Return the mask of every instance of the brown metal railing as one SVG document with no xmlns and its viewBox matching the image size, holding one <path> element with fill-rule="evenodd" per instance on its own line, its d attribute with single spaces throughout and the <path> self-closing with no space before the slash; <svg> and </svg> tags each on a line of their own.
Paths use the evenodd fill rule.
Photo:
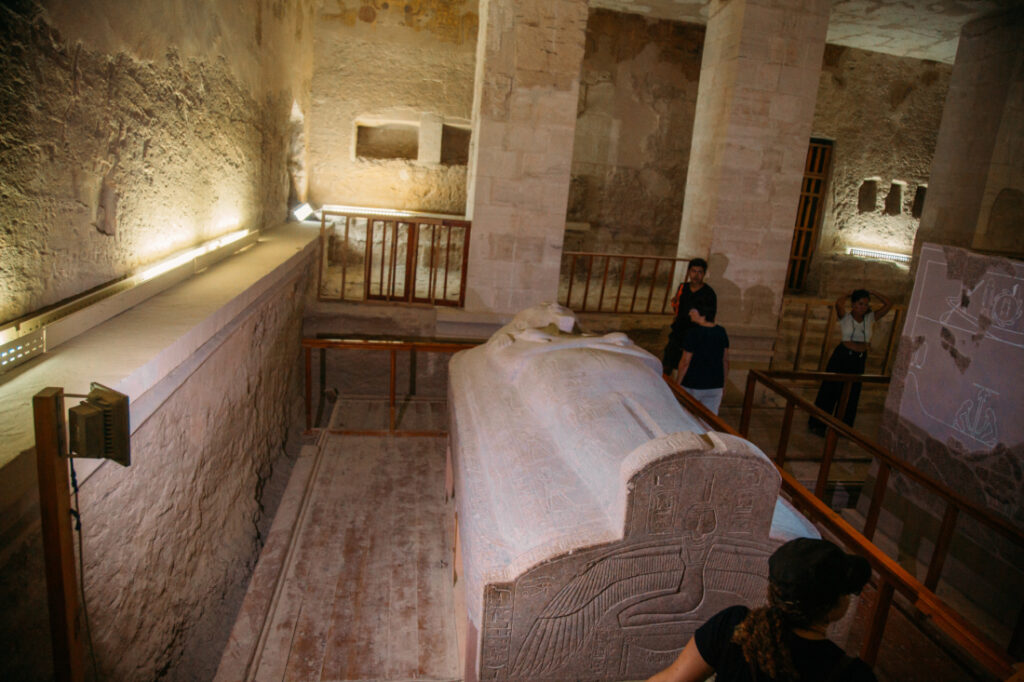
<svg viewBox="0 0 1024 682">
<path fill-rule="evenodd" d="M 575 251 L 564 251 L 559 299 L 561 304 L 577 312 L 633 314 L 672 314 L 670 301 L 675 292 L 676 269 L 685 274 L 689 258 L 681 258 L 646 255 L 633 255 Z"/>
<path fill-rule="evenodd" d="M 988 670 L 1001 678 L 1008 678 L 1013 672 L 1012 657 L 945 603 L 935 593 L 959 514 L 963 512 L 979 523 L 1003 536 L 1018 547 L 1024 547 L 1024 533 L 1005 519 L 965 497 L 892 454 L 780 383 L 779 379 L 795 380 L 824 379 L 844 382 L 841 404 L 845 404 L 854 381 L 885 382 L 888 377 L 807 372 L 765 372 L 751 369 L 748 376 L 739 431 L 734 430 L 670 382 L 671 386 L 682 402 L 716 428 L 743 437 L 748 434 L 756 386 L 760 384 L 784 399 L 786 403 L 779 445 L 773 459 L 783 478 L 783 487 L 802 511 L 837 535 L 843 542 L 869 559 L 879 576 L 877 598 L 868 632 L 861 650 L 861 657 L 871 665 L 875 662 L 888 611 L 895 591 L 901 592 L 924 614 Z M 920 485 L 945 503 L 946 509 L 924 582 L 918 580 L 872 543 L 890 475 L 893 471 Z M 822 499 L 839 437 L 847 439 L 873 458 L 878 468 L 864 527 L 859 531 L 832 511 Z M 822 420 L 828 430 L 814 492 L 809 491 L 783 469 L 795 408 Z M 1015 651 L 1019 643 L 1011 641 L 1009 649 Z M 1014 635 L 1015 641 L 1021 630 L 1019 622 Z"/>
<path fill-rule="evenodd" d="M 394 215 L 387 211 L 376 213 L 371 209 L 361 212 L 321 210 L 321 255 L 318 272 L 318 295 L 321 300 L 373 300 L 389 302 L 406 302 L 461 307 L 464 303 L 471 222 L 432 216 Z"/>
<path fill-rule="evenodd" d="M 811 368 L 821 371 L 825 369 L 831 351 L 840 340 L 836 331 L 838 327 L 834 307 L 834 300 L 785 296 L 783 300 L 780 318 L 784 325 L 787 310 L 802 309 L 800 329 L 792 362 L 792 371 Z M 895 357 L 895 350 L 906 311 L 906 305 L 894 305 L 889 315 L 876 324 L 876 330 L 872 337 L 869 361 L 871 368 L 884 375 L 890 375 Z M 812 326 L 820 326 L 823 322 L 825 326 L 820 345 L 811 349 L 810 335 Z M 881 361 L 873 360 L 880 357 Z"/>
<path fill-rule="evenodd" d="M 305 365 L 305 381 L 304 402 L 307 432 L 314 428 L 312 392 L 312 349 L 319 349 L 319 398 L 321 407 L 325 401 L 326 383 L 327 349 L 367 350 L 389 351 L 388 428 L 374 430 L 328 429 L 328 433 L 350 435 L 439 436 L 447 434 L 446 430 L 406 430 L 397 428 L 397 392 L 396 383 L 398 351 L 409 351 L 411 366 L 416 352 L 453 353 L 479 345 L 480 341 L 457 339 L 432 339 L 407 337 L 366 336 L 355 335 L 343 338 L 303 338 L 302 343 Z M 410 370 L 410 382 L 414 381 L 415 372 Z M 410 395 L 416 392 L 413 384 L 410 388 Z"/>
</svg>

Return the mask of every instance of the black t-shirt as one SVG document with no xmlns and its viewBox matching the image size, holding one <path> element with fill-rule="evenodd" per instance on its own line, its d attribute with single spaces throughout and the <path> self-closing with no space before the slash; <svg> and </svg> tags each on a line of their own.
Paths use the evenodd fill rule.
<svg viewBox="0 0 1024 682">
<path fill-rule="evenodd" d="M 690 290 L 690 282 L 685 282 L 680 293 L 677 314 L 671 326 L 670 341 L 674 339 L 681 344 L 685 336 L 685 332 L 694 325 L 689 316 L 690 309 L 694 308 L 698 302 L 703 301 L 709 304 L 712 312 L 711 317 L 717 315 L 717 297 L 714 291 L 709 285 L 705 284 L 695 292 Z"/>
<path fill-rule="evenodd" d="M 683 342 L 683 350 L 693 354 L 686 373 L 681 382 L 682 386 L 695 389 L 724 388 L 724 365 L 723 358 L 724 352 L 729 346 L 729 340 L 726 331 L 719 325 L 708 327 L 693 325 L 686 333 Z"/>
<path fill-rule="evenodd" d="M 744 658 L 741 647 L 731 641 L 734 629 L 747 616 L 749 609 L 744 606 L 733 606 L 719 612 L 697 630 L 694 637 L 700 656 L 715 670 L 717 682 L 751 682 L 750 666 Z M 843 650 L 829 640 L 810 640 L 790 633 L 788 641 L 793 662 L 802 682 L 825 682 L 844 658 Z M 855 658 L 841 674 L 834 678 L 832 682 L 877 682 L 877 678 L 863 661 Z M 763 682 L 770 679 L 764 673 L 758 671 L 758 682 Z"/>
</svg>

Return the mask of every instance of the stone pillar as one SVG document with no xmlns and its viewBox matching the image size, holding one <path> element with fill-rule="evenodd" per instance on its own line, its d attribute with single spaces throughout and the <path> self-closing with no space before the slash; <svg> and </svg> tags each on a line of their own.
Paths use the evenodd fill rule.
<svg viewBox="0 0 1024 682">
<path fill-rule="evenodd" d="M 511 313 L 539 302 L 556 300 L 566 214 L 579 85 L 588 10 L 587 0 L 481 0 L 467 205 L 467 213 L 473 221 L 468 268 L 466 310 L 473 312 Z"/>
<path fill-rule="evenodd" d="M 1018 9 L 969 22 L 962 30 L 936 145 L 927 195 L 914 247 L 915 261 L 924 241 L 1019 255 L 1024 251 L 1024 230 L 1020 229 L 1024 208 L 1024 43 L 1024 10 Z"/>
<path fill-rule="evenodd" d="M 781 303 L 802 178 L 812 125 L 828 22 L 829 0 L 810 0 L 798 4 L 789 0 L 712 0 L 706 32 L 678 250 L 679 257 L 709 256 L 709 282 L 719 295 L 719 319 L 726 325 L 774 328 Z"/>
</svg>

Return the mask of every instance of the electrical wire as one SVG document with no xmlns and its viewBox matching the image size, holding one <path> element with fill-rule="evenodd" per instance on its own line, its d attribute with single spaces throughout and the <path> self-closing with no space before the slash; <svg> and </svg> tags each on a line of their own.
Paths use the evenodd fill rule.
<svg viewBox="0 0 1024 682">
<path fill-rule="evenodd" d="M 73 462 L 73 458 L 69 458 L 71 479 L 74 497 L 75 507 L 69 511 L 75 522 L 74 528 L 78 536 L 78 558 L 79 568 L 78 572 L 79 586 L 82 602 L 82 609 L 85 623 L 86 635 L 93 671 L 93 680 L 100 680 L 98 666 L 96 661 L 84 584 L 84 555 L 83 534 L 81 528 L 79 493 L 77 478 Z"/>
</svg>

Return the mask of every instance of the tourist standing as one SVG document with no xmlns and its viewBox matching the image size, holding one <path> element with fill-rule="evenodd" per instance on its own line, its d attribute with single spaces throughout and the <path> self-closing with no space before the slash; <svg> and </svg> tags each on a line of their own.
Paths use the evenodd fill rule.
<svg viewBox="0 0 1024 682">
<path fill-rule="evenodd" d="M 874 323 L 886 315 L 892 307 L 891 301 L 882 294 L 864 289 L 856 289 L 849 294 L 851 308 L 848 313 L 845 307 L 846 294 L 839 296 L 834 304 L 834 309 L 839 320 L 841 341 L 832 354 L 826 367 L 827 372 L 863 375 Z M 824 381 L 820 387 L 814 404 L 829 414 L 837 415 L 843 387 L 843 382 Z M 845 411 L 841 418 L 846 424 L 853 426 L 861 390 L 861 382 L 852 384 Z M 811 415 L 808 422 L 808 428 L 817 435 L 825 436 L 825 424 Z M 876 310 L 871 309 L 870 302 L 872 295 L 882 303 Z"/>
<path fill-rule="evenodd" d="M 683 352 L 683 343 L 688 330 L 693 324 L 688 312 L 702 302 L 708 305 L 706 309 L 710 311 L 710 319 L 714 319 L 717 313 L 717 298 L 713 289 L 704 282 L 707 270 L 707 262 L 701 258 L 695 258 L 689 262 L 686 279 L 679 287 L 672 302 L 676 315 L 671 327 L 668 342 L 663 353 L 663 374 L 669 379 L 678 368 Z"/>
<path fill-rule="evenodd" d="M 722 399 L 725 382 L 728 372 L 728 355 L 729 341 L 727 333 L 722 326 L 715 324 L 713 309 L 708 301 L 700 301 L 688 312 L 692 323 L 686 333 L 683 343 L 683 354 L 678 366 L 679 383 L 683 388 L 717 416 Z"/>
</svg>

